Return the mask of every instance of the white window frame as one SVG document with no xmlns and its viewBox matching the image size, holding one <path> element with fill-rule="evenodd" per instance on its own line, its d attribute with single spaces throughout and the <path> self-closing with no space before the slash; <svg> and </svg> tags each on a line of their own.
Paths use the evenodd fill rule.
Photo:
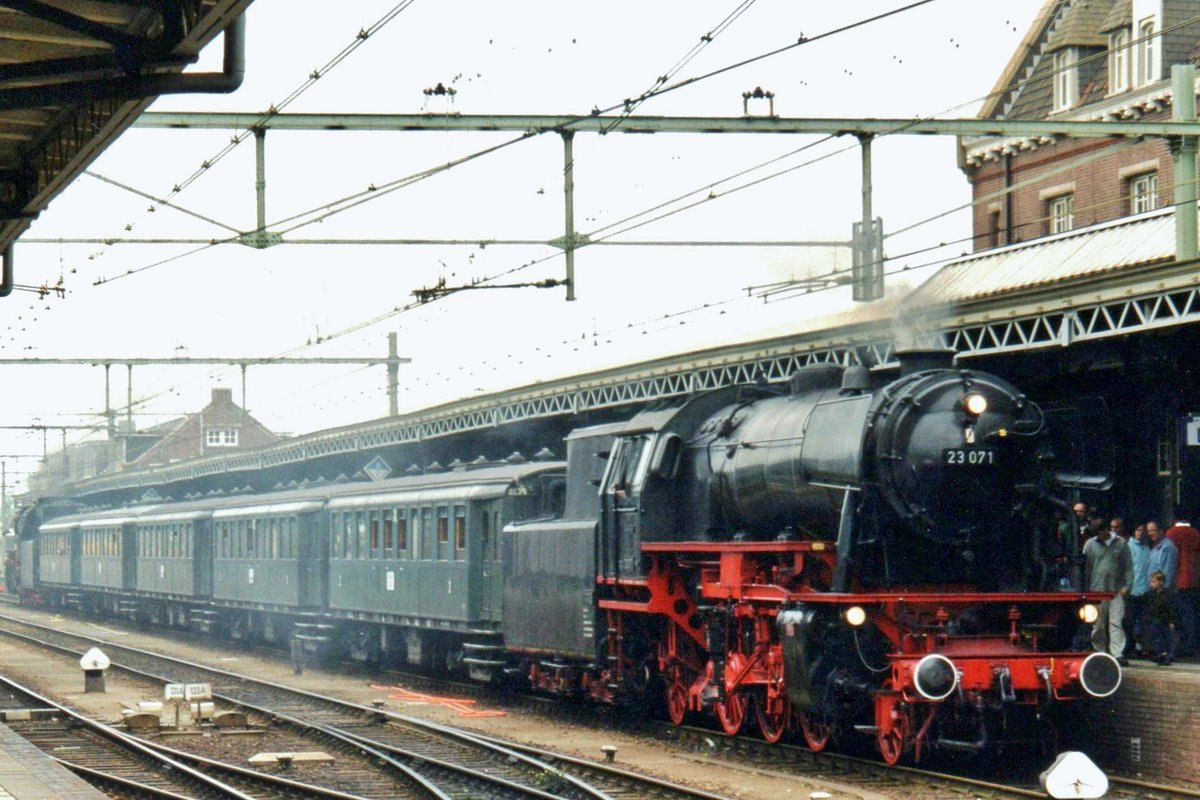
<svg viewBox="0 0 1200 800">
<path fill-rule="evenodd" d="M 1131 214 L 1139 214 L 1158 209 L 1158 195 L 1157 172 L 1149 172 L 1129 177 L 1128 182 L 1128 191 Z"/>
<path fill-rule="evenodd" d="M 1076 53 L 1073 48 L 1066 48 L 1054 54 L 1053 65 L 1054 69 L 1053 82 L 1053 106 L 1055 111 L 1063 111 L 1071 108 L 1077 104 L 1079 80 Z"/>
<path fill-rule="evenodd" d="M 238 445 L 239 437 L 237 428 L 208 428 L 206 431 L 206 445 L 210 447 L 234 447 Z"/>
<path fill-rule="evenodd" d="M 1074 225 L 1073 205 L 1074 193 L 1067 193 L 1047 199 L 1048 211 L 1049 233 L 1054 234 L 1062 233 L 1073 229 Z"/>
<path fill-rule="evenodd" d="M 1110 35 L 1109 40 L 1110 45 L 1108 62 L 1109 78 L 1109 94 L 1117 94 L 1130 90 L 1130 68 L 1129 31 L 1122 29 Z"/>
<path fill-rule="evenodd" d="M 1141 22 L 1138 27 L 1138 33 L 1139 41 L 1137 50 L 1136 85 L 1143 86 L 1157 81 L 1161 71 L 1159 64 L 1159 50 L 1157 43 L 1156 25 L 1153 17 Z"/>
</svg>

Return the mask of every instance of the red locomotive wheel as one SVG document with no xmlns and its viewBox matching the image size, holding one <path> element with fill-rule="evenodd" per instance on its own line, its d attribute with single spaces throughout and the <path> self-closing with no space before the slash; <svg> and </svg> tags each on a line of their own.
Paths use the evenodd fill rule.
<svg viewBox="0 0 1200 800">
<path fill-rule="evenodd" d="M 741 691 L 727 694 L 726 700 L 716 705 L 717 716 L 726 735 L 735 736 L 740 732 L 745 719 L 748 702 L 745 694 Z"/>
<path fill-rule="evenodd" d="M 886 694 L 892 685 L 890 680 L 884 683 L 885 694 L 877 696 L 877 721 L 890 721 L 890 727 L 886 724 L 880 724 L 877 740 L 882 757 L 888 765 L 897 765 L 905 755 L 912 729 L 910 712 L 904 705 L 900 694 Z"/>
<path fill-rule="evenodd" d="M 673 724 L 682 725 L 687 712 L 687 687 L 677 678 L 670 683 L 667 689 L 667 708 L 669 717 Z"/>
<path fill-rule="evenodd" d="M 761 734 L 766 741 L 773 744 L 779 742 L 788 730 L 791 719 L 791 706 L 786 698 L 777 698 L 773 704 L 764 693 L 755 693 L 754 698 L 754 711 Z"/>
<path fill-rule="evenodd" d="M 827 746 L 832 734 L 833 726 L 818 719 L 817 715 L 810 712 L 797 712 L 803 737 L 809 749 L 815 752 L 821 752 Z"/>
</svg>

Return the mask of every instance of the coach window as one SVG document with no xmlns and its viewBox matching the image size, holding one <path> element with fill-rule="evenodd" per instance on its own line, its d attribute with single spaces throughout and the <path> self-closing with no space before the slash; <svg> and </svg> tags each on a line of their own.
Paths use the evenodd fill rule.
<svg viewBox="0 0 1200 800">
<path fill-rule="evenodd" d="M 370 548 L 370 557 L 374 559 L 381 557 L 380 513 L 377 509 L 369 512 Z"/>
<path fill-rule="evenodd" d="M 422 551 L 422 527 L 421 512 L 417 507 L 409 510 L 410 518 L 410 534 L 411 558 L 420 560 Z"/>
<path fill-rule="evenodd" d="M 408 555 L 408 526 L 407 517 L 408 513 L 407 509 L 398 509 L 396 513 L 396 546 L 398 558 L 406 558 Z"/>
<path fill-rule="evenodd" d="M 343 516 L 344 543 L 343 554 L 343 558 L 348 559 L 353 558 L 354 544 L 353 540 L 355 535 L 353 516 L 353 512 L 345 512 Z"/>
<path fill-rule="evenodd" d="M 450 556 L 449 538 L 449 509 L 445 506 L 439 506 L 437 509 L 437 554 L 436 558 L 439 560 L 448 560 Z"/>
<path fill-rule="evenodd" d="M 382 527 L 382 543 L 383 557 L 389 559 L 394 557 L 394 526 L 393 521 L 394 513 L 394 509 L 386 509 L 380 512 Z"/>
<path fill-rule="evenodd" d="M 421 536 L 421 559 L 434 560 L 437 556 L 436 535 L 434 511 L 433 507 L 423 507 L 421 511 L 422 515 Z"/>
<path fill-rule="evenodd" d="M 356 557 L 360 559 L 364 559 L 368 557 L 369 553 L 368 547 L 369 545 L 366 512 L 360 511 L 355 513 L 357 526 L 357 550 Z"/>
<path fill-rule="evenodd" d="M 457 561 L 466 558 L 466 549 L 467 545 L 466 530 L 466 510 L 464 506 L 454 506 L 454 543 L 455 551 L 454 556 Z"/>
</svg>

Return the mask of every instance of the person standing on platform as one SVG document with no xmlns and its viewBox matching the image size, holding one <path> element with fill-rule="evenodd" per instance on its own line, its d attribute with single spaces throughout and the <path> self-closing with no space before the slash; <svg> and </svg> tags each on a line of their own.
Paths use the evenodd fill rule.
<svg viewBox="0 0 1200 800">
<path fill-rule="evenodd" d="M 1198 596 L 1200 592 L 1200 532 L 1187 521 L 1176 519 L 1174 523 L 1164 534 L 1177 548 L 1179 559 L 1179 570 L 1175 587 L 1178 610 L 1178 623 L 1179 639 L 1178 656 L 1187 657 L 1195 655 L 1198 642 Z"/>
<path fill-rule="evenodd" d="M 1178 573 L 1179 558 L 1178 551 L 1174 544 L 1165 537 L 1157 521 L 1151 520 L 1146 523 L 1147 535 L 1150 541 L 1151 550 L 1148 568 L 1151 574 L 1157 570 L 1163 572 L 1165 585 L 1172 589 L 1176 584 Z"/>
<path fill-rule="evenodd" d="M 1137 526 L 1127 544 L 1130 554 L 1133 576 L 1125 616 L 1126 647 L 1125 654 L 1127 658 L 1137 655 L 1139 650 L 1143 653 L 1149 653 L 1144 622 L 1145 611 L 1150 589 L 1149 580 L 1149 561 L 1151 550 L 1146 531 L 1146 526 L 1142 524 Z"/>
<path fill-rule="evenodd" d="M 1125 638 L 1123 623 L 1125 604 L 1133 578 L 1131 558 L 1127 543 L 1110 528 L 1100 525 L 1094 536 L 1087 541 L 1083 548 L 1086 573 L 1086 584 L 1089 591 L 1113 593 L 1113 597 L 1101 603 L 1098 618 L 1093 626 L 1091 639 L 1094 649 L 1109 653 L 1124 667 L 1127 663 L 1124 656 Z"/>
<path fill-rule="evenodd" d="M 1147 644 L 1150 658 L 1160 665 L 1167 666 L 1173 662 L 1175 651 L 1176 606 L 1172 592 L 1165 587 L 1164 573 L 1160 570 L 1155 570 L 1148 576 L 1151 589 L 1147 596 L 1146 617 L 1148 631 Z"/>
</svg>

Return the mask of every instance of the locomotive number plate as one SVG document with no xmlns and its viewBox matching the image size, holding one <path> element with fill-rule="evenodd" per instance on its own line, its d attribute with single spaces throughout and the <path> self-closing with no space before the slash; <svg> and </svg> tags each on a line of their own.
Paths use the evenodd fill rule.
<svg viewBox="0 0 1200 800">
<path fill-rule="evenodd" d="M 997 452 L 992 448 L 948 448 L 943 450 L 943 464 L 954 466 L 991 466 L 998 463 Z"/>
</svg>

